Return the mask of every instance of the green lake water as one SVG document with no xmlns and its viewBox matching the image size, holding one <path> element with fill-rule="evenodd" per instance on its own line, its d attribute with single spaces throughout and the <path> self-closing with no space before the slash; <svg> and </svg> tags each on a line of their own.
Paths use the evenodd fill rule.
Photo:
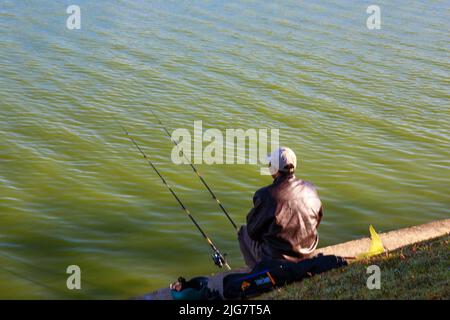
<svg viewBox="0 0 450 320">
<path fill-rule="evenodd" d="M 381 232 L 450 217 L 450 99 L 450 24 L 448 1 L 376 1 L 381 8 L 381 30 L 369 30 L 366 25 L 368 1 L 280 1 L 272 4 L 267 1 L 75 1 L 81 7 L 81 30 L 68 30 L 66 25 L 68 1 L 0 1 L 0 298 L 129 298 L 166 285 L 180 275 L 187 277 L 217 272 L 209 257 L 209 248 L 156 175 L 132 146 L 112 117 L 113 113 L 130 130 L 219 248 L 227 254 L 232 268 L 244 265 L 233 229 L 189 166 L 173 164 L 170 157 L 173 146 L 150 113 L 154 109 L 170 129 L 193 128 L 193 121 L 202 120 L 204 129 L 251 128 L 279 128 L 281 144 L 291 146 L 299 158 L 298 176 L 316 184 L 325 208 L 319 247 L 367 236 L 369 223 Z M 202 165 L 197 166 L 237 223 L 244 224 L 254 191 L 272 181 L 259 173 L 260 165 Z M 71 291 L 66 288 L 66 267 L 78 264 L 82 273 L 82 291 Z"/>
</svg>

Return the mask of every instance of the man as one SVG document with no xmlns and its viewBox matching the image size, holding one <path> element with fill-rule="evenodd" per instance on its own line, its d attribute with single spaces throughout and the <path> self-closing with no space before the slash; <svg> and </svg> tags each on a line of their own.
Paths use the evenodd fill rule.
<svg viewBox="0 0 450 320">
<path fill-rule="evenodd" d="M 238 234 L 241 251 L 248 267 L 253 268 L 258 262 L 268 259 L 282 259 L 297 262 L 309 257 L 317 247 L 319 237 L 317 230 L 322 217 L 322 205 L 317 192 L 313 184 L 296 178 L 294 174 L 297 163 L 296 156 L 290 148 L 283 147 L 274 151 L 269 157 L 269 170 L 274 180 L 272 184 L 258 190 L 254 195 L 253 200 L 254 206 L 247 216 L 247 225 L 242 226 Z"/>
</svg>

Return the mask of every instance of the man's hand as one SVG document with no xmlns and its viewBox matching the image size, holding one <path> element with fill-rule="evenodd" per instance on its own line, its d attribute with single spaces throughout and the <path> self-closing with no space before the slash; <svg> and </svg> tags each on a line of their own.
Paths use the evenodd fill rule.
<svg viewBox="0 0 450 320">
<path fill-rule="evenodd" d="M 239 239 L 240 236 L 241 238 L 242 232 L 242 231 L 245 225 L 241 225 L 237 233 Z"/>
</svg>

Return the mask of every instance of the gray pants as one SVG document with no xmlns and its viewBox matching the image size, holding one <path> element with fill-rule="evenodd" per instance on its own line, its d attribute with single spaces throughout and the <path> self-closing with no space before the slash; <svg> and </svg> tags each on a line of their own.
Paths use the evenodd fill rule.
<svg viewBox="0 0 450 320">
<path fill-rule="evenodd" d="M 259 243 L 249 237 L 246 225 L 242 225 L 238 233 L 238 238 L 240 246 L 240 249 L 244 258 L 246 265 L 251 269 L 253 269 L 257 263 L 261 261 L 261 247 Z"/>
</svg>

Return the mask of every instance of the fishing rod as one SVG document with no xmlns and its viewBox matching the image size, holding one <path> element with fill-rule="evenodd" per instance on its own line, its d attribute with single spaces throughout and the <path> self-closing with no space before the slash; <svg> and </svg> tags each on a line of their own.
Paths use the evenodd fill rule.
<svg viewBox="0 0 450 320">
<path fill-rule="evenodd" d="M 157 174 L 181 207 L 183 211 L 187 214 L 190 219 L 210 246 L 213 251 L 212 257 L 214 264 L 221 268 L 224 266 L 229 270 L 231 269 L 227 262 L 225 258 L 207 235 L 200 226 L 190 212 L 170 186 L 162 175 L 153 163 L 148 157 L 136 141 L 129 133 L 125 127 L 116 119 L 116 120 L 121 127 L 125 134 L 127 136 L 144 158 Z"/>
<path fill-rule="evenodd" d="M 175 145 L 180 151 L 185 159 L 188 161 L 192 169 L 196 174 L 209 192 L 214 200 L 215 200 L 234 228 L 237 232 L 239 231 L 238 227 L 220 201 L 216 195 L 210 187 L 197 169 L 192 162 L 185 154 L 182 149 L 179 148 L 178 143 L 177 141 L 173 139 L 170 133 L 158 116 L 155 113 L 151 108 L 150 110 L 155 118 L 159 123 L 162 127 L 166 134 L 169 138 Z"/>
</svg>

